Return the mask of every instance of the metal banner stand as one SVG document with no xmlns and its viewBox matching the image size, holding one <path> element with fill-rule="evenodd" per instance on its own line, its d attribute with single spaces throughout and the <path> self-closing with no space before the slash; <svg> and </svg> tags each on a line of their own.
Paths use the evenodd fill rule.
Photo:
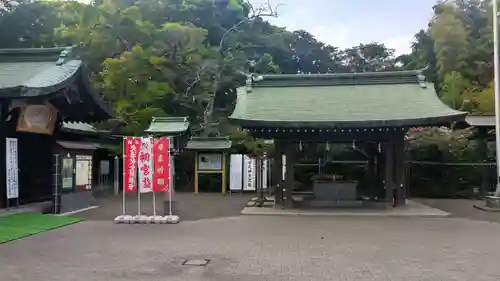
<svg viewBox="0 0 500 281">
<path fill-rule="evenodd" d="M 145 215 L 142 214 L 141 209 L 141 198 L 140 183 L 138 183 L 137 194 L 138 201 L 137 208 L 138 212 L 136 216 L 134 216 L 134 222 L 137 223 L 143 224 L 145 223 L 149 223 L 149 216 Z M 138 168 L 135 170 L 137 171 L 136 176 L 138 175 L 140 169 Z M 143 141 L 141 139 L 141 146 L 143 145 Z M 152 143 L 150 139 L 150 146 L 153 146 L 152 145 Z M 152 147 L 150 149 L 150 151 L 152 151 Z M 139 150 L 139 156 L 140 154 L 140 148 Z"/>
<path fill-rule="evenodd" d="M 123 185 L 122 192 L 122 213 L 114 219 L 115 223 L 132 223 L 134 219 L 131 215 L 127 215 L 126 212 L 126 197 L 125 188 Z M 123 170 L 122 177 L 124 180 L 125 174 L 125 168 L 126 170 L 125 163 L 125 137 L 123 137 L 123 147 L 122 151 L 123 159 Z M 118 171 L 117 167 L 114 171 Z M 124 185 L 125 181 L 123 181 Z"/>
<path fill-rule="evenodd" d="M 174 155 L 173 155 L 175 151 L 173 148 L 174 140 L 173 142 L 173 137 L 169 137 L 169 155 L 168 153 L 169 161 L 168 167 L 169 169 L 169 187 L 168 192 L 169 206 L 169 210 L 168 215 L 164 217 L 166 223 L 171 224 L 177 224 L 180 220 L 179 216 L 175 215 L 173 215 L 172 210 L 172 191 L 174 187 L 174 179 L 175 165 L 174 161 L 175 159 Z"/>
<path fill-rule="evenodd" d="M 153 207 L 153 215 L 149 217 L 149 223 L 156 224 L 160 224 L 165 223 L 166 219 L 162 216 L 157 215 L 156 208 L 156 193 L 154 189 L 152 191 L 152 197 L 153 203 L 152 201 Z M 159 139 L 156 139 L 151 137 L 152 149 L 152 159 L 156 159 L 154 158 L 156 157 L 154 148 L 155 146 L 155 142 L 159 141 Z M 154 160 L 152 160 L 152 170 L 153 176 L 155 172 Z M 154 180 L 154 176 L 153 177 L 153 182 Z M 154 187 L 154 182 L 153 185 Z"/>
</svg>

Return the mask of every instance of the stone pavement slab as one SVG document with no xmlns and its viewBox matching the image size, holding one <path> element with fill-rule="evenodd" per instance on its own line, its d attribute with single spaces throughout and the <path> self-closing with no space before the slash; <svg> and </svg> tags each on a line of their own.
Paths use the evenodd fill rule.
<svg viewBox="0 0 500 281">
<path fill-rule="evenodd" d="M 498 281 L 500 276 L 500 242 L 498 238 L 500 224 L 452 218 L 331 217 L 241 216 L 228 218 L 208 219 L 184 222 L 177 225 L 117 225 L 103 221 L 89 221 L 6 244 L 0 245 L 0 281 L 29 281 L 40 280 L 63 281 L 200 281 L 263 281 L 267 280 L 278 281 L 338 280 L 375 281 L 447 280 Z M 196 260 L 211 259 L 207 266 L 185 266 L 181 264 L 187 259 Z"/>
<path fill-rule="evenodd" d="M 267 215 L 271 216 L 275 215 L 280 216 L 358 216 L 381 217 L 446 217 L 450 215 L 450 213 L 409 200 L 408 199 L 407 206 L 382 210 L 372 209 L 283 209 L 279 206 L 273 207 L 245 207 L 241 212 L 242 215 Z"/>
</svg>

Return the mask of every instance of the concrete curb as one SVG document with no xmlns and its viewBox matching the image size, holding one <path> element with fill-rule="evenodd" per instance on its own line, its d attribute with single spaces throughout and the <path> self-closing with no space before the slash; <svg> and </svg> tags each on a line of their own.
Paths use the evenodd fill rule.
<svg viewBox="0 0 500 281">
<path fill-rule="evenodd" d="M 86 211 L 94 209 L 99 208 L 99 206 L 92 206 L 85 208 L 69 212 L 58 214 L 55 215 L 57 216 L 64 216 L 71 215 Z"/>
<path fill-rule="evenodd" d="M 487 212 L 500 212 L 500 209 L 496 208 L 493 208 L 481 205 L 475 205 L 477 204 L 473 205 L 473 207 L 479 210 Z"/>
</svg>

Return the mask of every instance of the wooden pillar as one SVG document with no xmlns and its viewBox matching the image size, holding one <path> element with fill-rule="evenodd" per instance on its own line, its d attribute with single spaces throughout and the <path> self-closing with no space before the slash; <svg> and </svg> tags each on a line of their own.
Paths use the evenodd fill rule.
<svg viewBox="0 0 500 281">
<path fill-rule="evenodd" d="M 286 169 L 285 178 L 282 189 L 284 194 L 283 202 L 284 200 L 283 206 L 286 208 L 293 208 L 293 195 L 294 173 L 294 147 L 293 143 L 286 143 L 285 152 L 286 158 L 285 165 Z"/>
<path fill-rule="evenodd" d="M 480 128 L 479 132 L 479 136 L 477 140 L 478 142 L 478 150 L 480 157 L 480 159 L 483 159 L 483 162 L 487 162 L 488 157 L 487 136 L 487 131 L 483 129 L 485 128 Z M 485 165 L 486 166 L 480 166 L 479 168 L 481 172 L 481 186 L 480 195 L 483 197 L 488 195 L 489 187 L 488 188 L 489 182 L 488 178 L 489 180 L 490 167 Z"/>
<path fill-rule="evenodd" d="M 394 140 L 394 170 L 393 174 L 394 178 L 394 186 L 396 193 L 395 206 L 400 206 L 405 205 L 406 201 L 405 173 L 405 163 L 404 140 L 404 134 L 398 134 Z"/>
<path fill-rule="evenodd" d="M 376 168 L 375 164 L 376 151 L 370 143 L 366 147 L 366 151 L 368 155 L 367 171 L 366 178 L 368 190 L 369 193 L 372 198 L 376 196 L 377 191 L 376 174 Z"/>
<path fill-rule="evenodd" d="M 221 167 L 222 168 L 221 175 L 221 192 L 223 196 L 224 194 L 225 196 L 227 187 L 226 180 L 227 175 L 226 158 L 226 153 L 222 153 L 222 157 L 221 162 L 222 160 Z"/>
<path fill-rule="evenodd" d="M 2 100 L 0 103 L 0 177 L 1 181 L 0 186 L 0 208 L 8 207 L 7 204 L 6 177 L 7 173 L 6 172 L 6 136 L 7 138 L 6 130 L 7 128 L 6 123 L 7 117 L 9 113 L 9 106 L 10 102 L 7 100 Z"/>
<path fill-rule="evenodd" d="M 393 207 L 394 203 L 393 201 L 394 199 L 393 195 L 394 187 L 394 179 L 393 175 L 394 167 L 394 145 L 392 140 L 385 142 L 383 147 L 384 152 L 385 166 L 385 178 L 384 182 L 385 192 L 385 201 L 387 207 Z"/>
<path fill-rule="evenodd" d="M 385 198 L 385 159 L 384 155 L 385 153 L 384 151 L 378 152 L 377 150 L 376 159 L 376 196 L 380 201 L 380 199 Z"/>
<path fill-rule="evenodd" d="M 199 190 L 198 183 L 199 178 L 198 165 L 198 153 L 196 152 L 195 151 L 194 156 L 195 161 L 194 166 L 195 166 L 194 171 L 194 194 L 197 195 L 198 195 Z"/>
<path fill-rule="evenodd" d="M 283 159 L 282 154 L 283 156 L 283 151 L 282 142 L 275 140 L 274 145 L 275 154 L 271 173 L 272 173 L 272 185 L 274 189 L 274 193 L 275 199 L 276 204 L 283 204 L 283 194 L 282 190 L 283 176 Z"/>
</svg>

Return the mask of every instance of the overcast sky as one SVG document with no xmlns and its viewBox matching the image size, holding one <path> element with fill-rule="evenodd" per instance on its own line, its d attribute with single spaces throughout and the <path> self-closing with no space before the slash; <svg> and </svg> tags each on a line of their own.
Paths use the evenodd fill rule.
<svg viewBox="0 0 500 281">
<path fill-rule="evenodd" d="M 410 43 L 415 33 L 421 29 L 425 29 L 432 15 L 432 7 L 437 0 L 270 0 L 273 6 L 280 4 L 278 19 L 268 19 L 275 24 L 286 27 L 291 30 L 304 29 L 315 35 L 317 39 L 337 47 L 344 48 L 354 46 L 360 43 L 368 43 L 373 41 L 385 43 L 388 47 L 396 49 L 397 54 L 410 53 Z M 261 4 L 266 0 L 250 0 L 255 5 Z"/>
</svg>

